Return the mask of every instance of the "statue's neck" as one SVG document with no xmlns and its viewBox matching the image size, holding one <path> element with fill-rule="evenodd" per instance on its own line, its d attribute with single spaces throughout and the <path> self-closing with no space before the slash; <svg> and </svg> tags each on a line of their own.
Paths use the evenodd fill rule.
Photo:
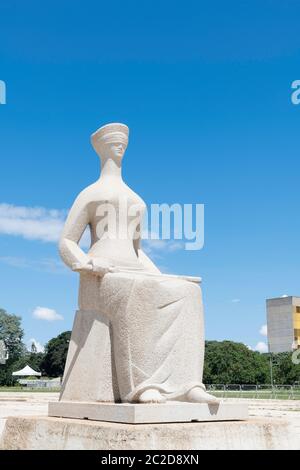
<svg viewBox="0 0 300 470">
<path fill-rule="evenodd" d="M 108 159 L 104 161 L 101 161 L 101 167 L 100 180 L 110 178 L 118 179 L 118 180 L 122 181 L 122 169 L 121 164 L 117 163 L 112 159 Z"/>
</svg>

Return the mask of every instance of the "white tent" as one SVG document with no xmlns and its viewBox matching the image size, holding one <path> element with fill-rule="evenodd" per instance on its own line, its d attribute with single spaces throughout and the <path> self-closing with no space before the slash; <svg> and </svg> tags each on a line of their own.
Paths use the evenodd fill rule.
<svg viewBox="0 0 300 470">
<path fill-rule="evenodd" d="M 12 375 L 15 376 L 41 376 L 41 373 L 34 370 L 29 366 L 27 364 L 24 368 L 18 371 L 13 372 Z"/>
</svg>

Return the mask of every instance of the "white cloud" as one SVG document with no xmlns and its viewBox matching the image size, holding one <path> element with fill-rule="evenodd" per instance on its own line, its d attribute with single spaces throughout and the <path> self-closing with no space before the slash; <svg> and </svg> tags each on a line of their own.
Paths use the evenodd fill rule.
<svg viewBox="0 0 300 470">
<path fill-rule="evenodd" d="M 239 298 L 235 298 L 230 301 L 233 303 L 239 303 L 240 301 L 240 299 Z"/>
<path fill-rule="evenodd" d="M 0 234 L 8 235 L 21 236 L 26 239 L 35 240 L 39 240 L 47 242 L 57 242 L 59 238 L 64 222 L 66 211 L 62 210 L 47 209 L 40 207 L 25 207 L 2 203 L 0 206 Z"/>
<path fill-rule="evenodd" d="M 144 239 L 142 242 L 142 247 L 145 252 L 149 255 L 153 254 L 154 255 L 157 253 L 168 253 L 173 252 L 184 249 L 184 245 L 182 242 L 178 241 L 170 240 L 166 240 Z"/>
<path fill-rule="evenodd" d="M 254 349 L 256 351 L 261 352 L 259 353 L 264 353 L 268 352 L 268 347 L 266 343 L 264 342 L 258 342 Z"/>
<path fill-rule="evenodd" d="M 289 296 L 286 294 L 285 294 L 281 296 L 281 298 L 285 298 Z"/>
<path fill-rule="evenodd" d="M 267 325 L 265 324 L 263 325 L 262 325 L 259 331 L 260 335 L 268 337 L 267 336 L 268 334 L 267 329 Z"/>
<path fill-rule="evenodd" d="M 34 310 L 32 314 L 34 318 L 47 321 L 52 321 L 63 320 L 63 316 L 57 313 L 54 309 L 51 309 L 44 307 L 37 306 Z"/>
<path fill-rule="evenodd" d="M 244 345 L 248 348 L 248 349 L 252 351 L 253 350 L 251 346 L 247 344 Z"/>
<path fill-rule="evenodd" d="M 35 207 L 17 206 L 12 204 L 0 203 L 0 234 L 5 235 L 20 236 L 29 240 L 38 240 L 46 242 L 58 242 L 64 223 L 67 214 L 66 210 L 49 209 L 42 207 Z M 185 245 L 181 240 L 160 240 L 156 233 L 144 231 L 142 235 L 143 241 L 143 247 L 148 254 L 164 253 L 173 252 L 184 249 Z M 90 234 L 88 228 L 84 233 L 79 246 L 83 248 L 90 246 Z"/>
<path fill-rule="evenodd" d="M 63 228 L 67 212 L 66 210 L 47 209 L 42 207 L 33 207 L 17 206 L 9 204 L 0 203 L 0 235 L 7 235 L 20 236 L 29 240 L 38 240 L 46 242 L 52 242 L 57 243 Z M 83 249 L 90 246 L 90 235 L 88 227 L 81 238 L 80 245 Z"/>
<path fill-rule="evenodd" d="M 0 256 L 0 262 L 12 267 L 24 269 L 28 268 L 33 269 L 37 271 L 44 271 L 54 273 L 64 273 L 68 272 L 66 267 L 60 260 L 53 258 L 44 258 L 36 260 L 24 257 L 8 256 Z"/>
<path fill-rule="evenodd" d="M 159 253 L 163 253 L 174 252 L 179 250 L 183 250 L 185 246 L 183 242 L 179 240 L 162 240 L 156 232 L 152 231 L 148 231 L 144 230 L 141 235 L 142 239 L 142 247 L 145 252 L 149 255 L 157 256 Z"/>
<path fill-rule="evenodd" d="M 37 352 L 44 352 L 44 346 L 38 341 L 34 338 L 31 338 L 27 343 L 27 348 L 30 352 L 31 350 L 32 345 L 33 343 L 36 347 Z"/>
</svg>

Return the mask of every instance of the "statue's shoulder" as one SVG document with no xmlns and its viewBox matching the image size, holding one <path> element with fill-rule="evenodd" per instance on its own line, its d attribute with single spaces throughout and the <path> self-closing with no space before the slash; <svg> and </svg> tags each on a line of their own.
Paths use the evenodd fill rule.
<svg viewBox="0 0 300 470">
<path fill-rule="evenodd" d="M 78 195 L 73 203 L 72 210 L 76 212 L 80 210 L 80 212 L 89 208 L 90 204 L 94 201 L 95 197 L 96 187 L 95 189 L 95 184 L 90 184 L 92 185 L 88 186 L 81 191 Z"/>
<path fill-rule="evenodd" d="M 94 200 L 97 190 L 96 183 L 93 183 L 81 191 L 76 198 L 74 204 L 81 206 L 86 206 L 90 204 Z"/>
</svg>

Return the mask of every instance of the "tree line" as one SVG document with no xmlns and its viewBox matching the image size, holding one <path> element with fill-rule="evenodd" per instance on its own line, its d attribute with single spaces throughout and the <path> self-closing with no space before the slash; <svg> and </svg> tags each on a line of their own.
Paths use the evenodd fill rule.
<svg viewBox="0 0 300 470">
<path fill-rule="evenodd" d="M 4 309 L 0 309 L 0 340 L 3 340 L 8 350 L 8 359 L 5 364 L 0 364 L 0 386 L 10 386 L 16 384 L 17 380 L 12 376 L 12 372 L 22 369 L 27 364 L 33 369 L 50 378 L 61 377 L 63 374 L 71 333 L 70 331 L 64 332 L 49 341 L 45 347 L 45 352 L 38 352 L 34 343 L 31 345 L 31 349 L 28 351 L 23 341 L 24 335 L 24 331 L 21 324 L 21 317 L 7 313 Z"/>
<path fill-rule="evenodd" d="M 207 384 L 255 384 L 262 385 L 271 383 L 270 370 L 270 358 L 272 362 L 273 378 L 275 384 L 291 384 L 300 383 L 300 365 L 293 364 L 290 353 L 283 353 L 270 356 L 267 352 L 263 354 L 251 350 L 242 343 L 230 341 L 205 341 L 205 358 L 203 382 Z M 4 341 L 8 349 L 9 357 L 5 364 L 0 364 L 0 386 L 10 386 L 16 384 L 16 379 L 12 376 L 12 372 L 21 369 L 27 364 L 35 370 L 50 378 L 62 376 L 64 369 L 71 333 L 67 330 L 51 340 L 46 344 L 44 352 L 37 352 L 34 343 L 29 352 L 23 341 L 24 333 L 21 323 L 21 318 L 10 314 L 0 308 L 0 340 Z"/>
</svg>

